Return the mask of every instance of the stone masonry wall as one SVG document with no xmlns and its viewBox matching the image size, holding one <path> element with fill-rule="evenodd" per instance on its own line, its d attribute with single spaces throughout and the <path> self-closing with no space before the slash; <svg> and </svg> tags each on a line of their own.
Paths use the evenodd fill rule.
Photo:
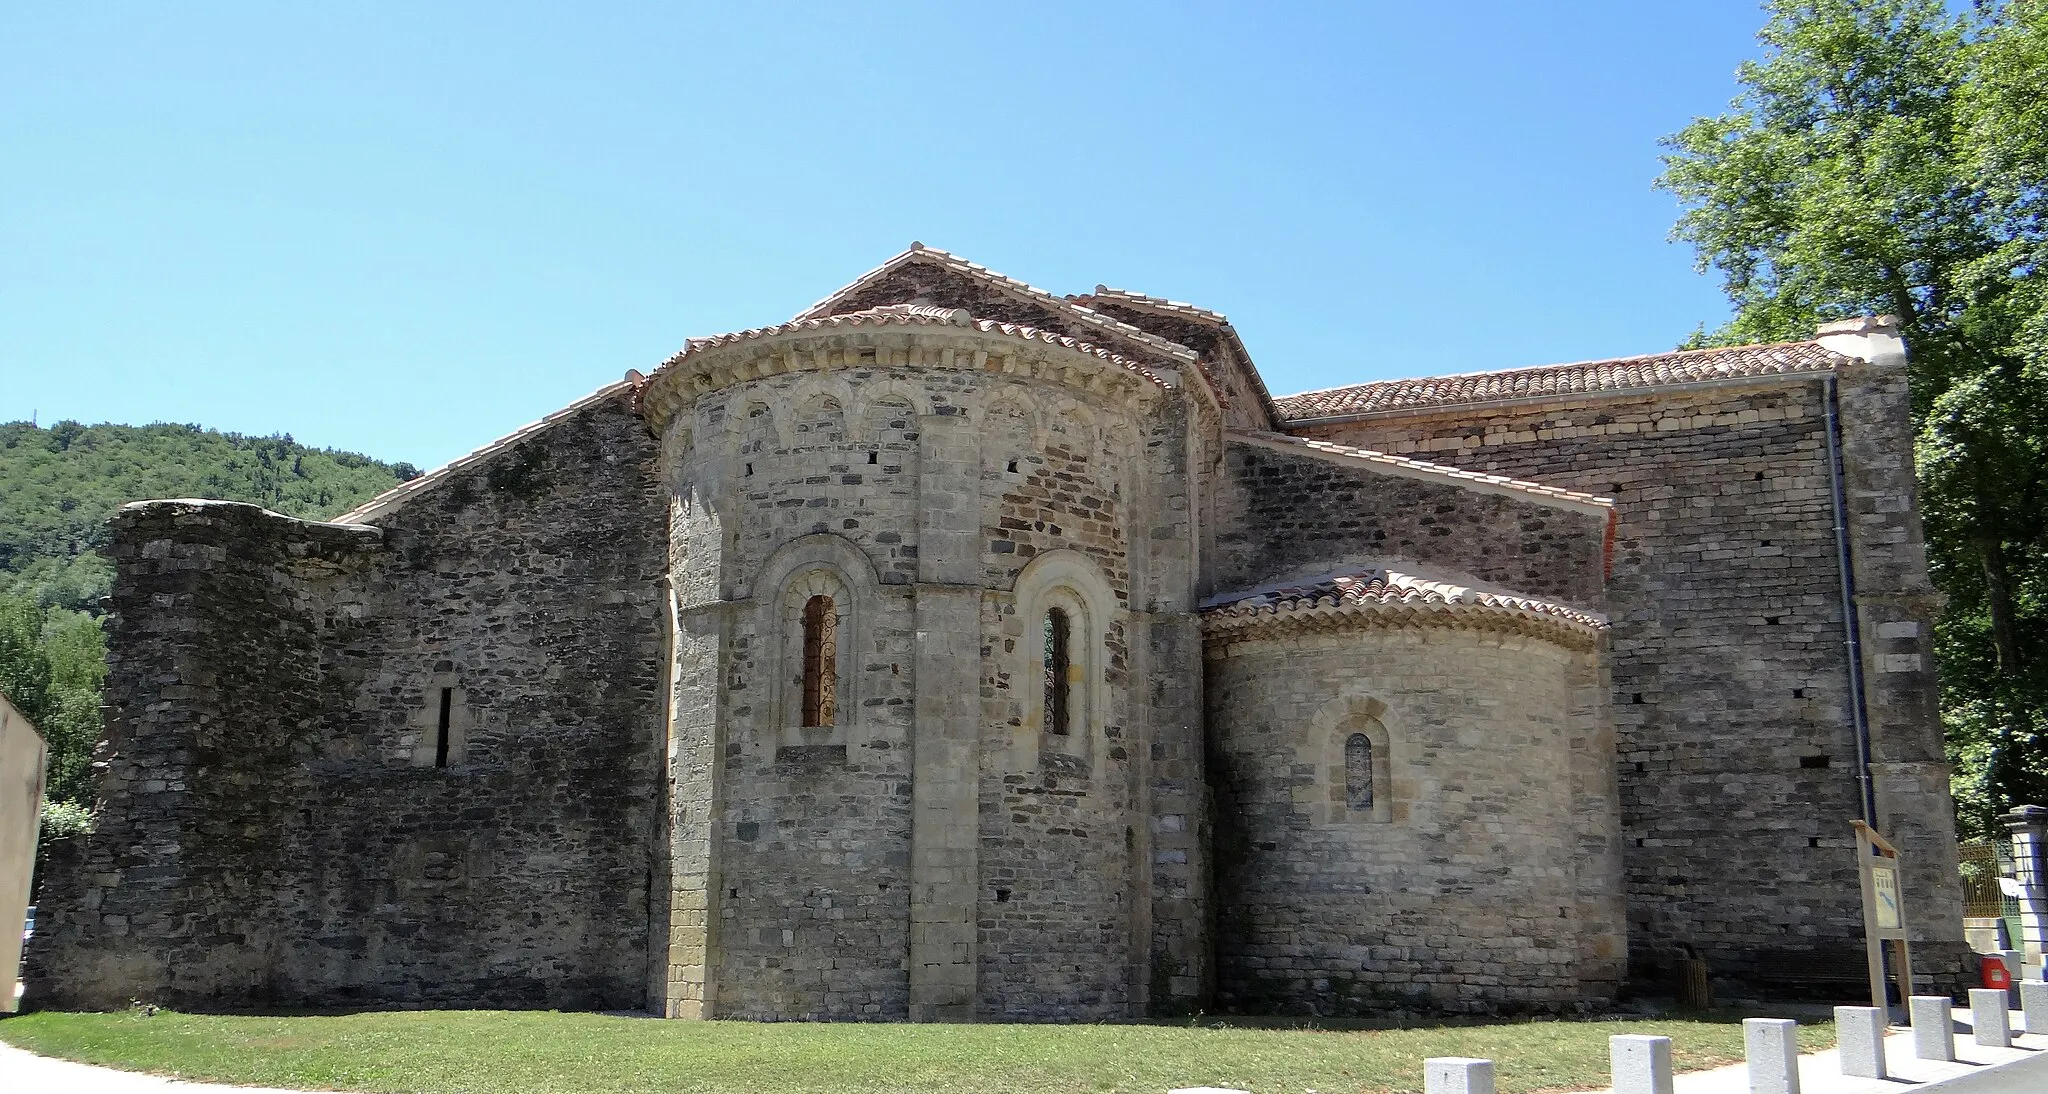
<svg viewBox="0 0 2048 1094">
<path fill-rule="evenodd" d="M 1606 517 L 1598 514 L 1445 482 L 1394 474 L 1305 450 L 1299 453 L 1254 442 L 1233 439 L 1227 447 L 1220 493 L 1216 590 L 1225 591 L 1337 571 L 1345 566 L 1406 561 L 1422 565 L 1427 575 L 1469 576 L 1524 594 L 1601 610 Z"/>
<path fill-rule="evenodd" d="M 1210 642 L 1207 690 L 1218 823 L 1220 1006 L 1231 1011 L 1329 1016 L 1400 1012 L 1554 1011 L 1611 1000 L 1620 976 L 1621 907 L 1599 899 L 1618 885 L 1617 820 L 1610 799 L 1585 781 L 1609 762 L 1597 711 L 1582 710 L 1583 668 L 1594 656 L 1533 638 L 1444 626 L 1384 628 L 1363 623 L 1332 631 L 1280 630 Z M 1355 731 L 1372 734 L 1380 787 L 1372 807 L 1348 803 L 1343 745 Z M 1588 877 L 1588 862 L 1609 872 Z"/>
<path fill-rule="evenodd" d="M 1613 397 L 1478 409 L 1454 407 L 1303 427 L 1305 435 L 1614 497 L 1618 519 L 1609 601 L 1631 956 L 1638 974 L 1656 978 L 1685 945 L 1697 948 L 1720 974 L 1785 985 L 1811 975 L 1812 951 L 1860 962 L 1861 911 L 1848 821 L 1859 814 L 1855 742 L 1851 727 L 1822 384 L 1787 378 L 1746 386 L 1632 392 Z M 1850 453 L 1852 482 L 1865 458 L 1890 471 L 1889 490 L 1868 490 L 1859 505 L 1875 519 L 1901 519 L 1911 511 L 1909 450 L 1894 437 Z M 1953 876 L 1923 875 L 1910 912 L 1934 940 L 1944 937 Z M 1893 534 L 1869 537 L 1861 550 L 1925 574 L 1914 539 Z M 1931 793 L 1899 800 L 1911 818 L 1940 813 Z M 1861 410 L 1872 422 L 1904 421 L 1902 401 Z M 1880 757 L 1893 747 L 1880 732 Z"/>
<path fill-rule="evenodd" d="M 441 1004 L 599 1008 L 637 1006 L 643 997 L 658 762 L 661 512 L 651 476 L 652 443 L 621 398 L 602 401 L 426 488 L 372 527 L 307 524 L 239 505 L 147 502 L 117 516 L 109 697 L 111 764 L 100 791 L 100 828 L 47 888 L 48 917 L 33 946 L 44 1003 L 113 1007 L 135 998 L 186 1006 Z M 443 690 L 449 705 L 448 764 L 435 766 Z"/>
<path fill-rule="evenodd" d="M 1145 716 L 1131 701 L 1135 641 L 1150 617 L 1131 613 L 1132 526 L 1189 537 L 1187 523 L 1136 518 L 1159 488 L 1139 467 L 1155 424 L 1059 387 L 882 357 L 871 367 L 783 373 L 703 395 L 665 437 L 674 499 L 669 540 L 679 622 L 670 785 L 679 815 L 712 817 L 703 834 L 680 819 L 671 846 L 668 1012 L 779 1019 L 1124 1018 L 1142 1010 L 1150 986 L 1147 878 L 1137 868 L 1141 778 L 1135 733 Z M 1028 747 L 1024 697 L 1040 686 L 1038 622 L 1020 615 L 1019 574 L 1046 558 L 1082 559 L 1107 588 L 1087 656 L 1101 683 L 1076 740 Z M 838 717 L 831 727 L 797 725 L 801 671 L 789 652 L 801 596 L 787 589 L 829 589 L 843 608 Z M 1187 769 L 1176 764 L 1175 824 L 1186 828 Z M 1195 650 L 1159 673 L 1186 681 Z M 701 928 L 689 921 L 700 898 L 708 914 Z M 705 660 L 719 663 L 715 685 L 702 678 Z M 699 758 L 718 756 L 709 785 Z M 1176 940 L 1191 973 L 1202 963 Z"/>
</svg>

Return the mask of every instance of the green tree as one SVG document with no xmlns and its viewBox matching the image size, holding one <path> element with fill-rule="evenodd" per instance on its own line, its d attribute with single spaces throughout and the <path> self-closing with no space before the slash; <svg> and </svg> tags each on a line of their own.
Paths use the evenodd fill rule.
<svg viewBox="0 0 2048 1094">
<path fill-rule="evenodd" d="M 1700 268 L 1719 272 L 1734 315 L 1720 330 L 1694 333 L 1696 345 L 1803 339 L 1821 322 L 1872 312 L 1898 315 L 1908 346 L 1931 570 L 1950 601 L 1936 633 L 1943 664 L 1943 704 L 1964 828 L 1982 833 L 2007 804 L 2048 792 L 2048 770 L 2040 751 L 2048 699 L 2048 540 L 2043 458 L 2048 455 L 2048 299 L 2042 284 L 2044 164 L 2048 164 L 2048 29 L 2043 0 L 2015 0 L 1957 15 L 1935 0 L 1774 0 L 1760 36 L 1766 55 L 1739 68 L 1740 92 L 1726 115 L 1696 120 L 1668 139 L 1662 185 L 1684 208 L 1672 235 L 1694 246 Z"/>
<path fill-rule="evenodd" d="M 0 424 L 0 689 L 38 726 L 49 746 L 49 794 L 51 801 L 89 805 L 94 791 L 90 756 L 101 731 L 100 703 L 105 671 L 105 639 L 97 605 L 110 588 L 113 567 L 100 555 L 110 515 L 123 503 L 151 498 L 196 497 L 252 502 L 292 516 L 329 518 L 418 473 L 410 464 L 388 465 L 354 453 L 308 448 L 285 436 L 263 438 L 219 433 L 188 425 L 93 425 L 62 421 L 47 429 L 21 422 Z"/>
</svg>

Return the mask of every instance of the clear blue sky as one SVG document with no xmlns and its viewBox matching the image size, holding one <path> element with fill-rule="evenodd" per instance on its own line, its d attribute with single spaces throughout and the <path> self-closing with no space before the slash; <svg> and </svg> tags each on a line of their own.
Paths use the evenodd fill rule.
<svg viewBox="0 0 2048 1094">
<path fill-rule="evenodd" d="M 1664 350 L 1727 309 L 1686 248 L 1665 242 L 1676 206 L 1653 189 L 1660 136 L 1726 105 L 1763 14 L 1744 2 L 1366 5 L 1186 4 L 279 4 L 26 4 L 0 9 L 0 420 L 185 421 L 436 465 L 677 349 L 686 337 L 779 322 L 918 239 L 1060 294 L 1109 285 L 1197 302 L 1231 315 L 1276 394 L 1388 376 L 1476 370 Z"/>
</svg>

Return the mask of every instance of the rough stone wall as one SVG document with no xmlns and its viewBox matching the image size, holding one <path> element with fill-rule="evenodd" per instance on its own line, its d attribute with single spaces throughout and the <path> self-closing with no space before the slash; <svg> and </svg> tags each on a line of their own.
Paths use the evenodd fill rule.
<svg viewBox="0 0 2048 1094">
<path fill-rule="evenodd" d="M 1256 369 L 1215 321 L 1161 313 L 1155 310 L 1124 305 L 1101 298 L 1087 298 L 1084 304 L 1095 311 L 1197 351 L 1202 361 L 1203 373 L 1215 387 L 1223 406 L 1223 420 L 1227 429 L 1266 432 L 1276 428 L 1256 387 Z"/>
<path fill-rule="evenodd" d="M 1294 630 L 1210 642 L 1207 690 L 1218 823 L 1220 1006 L 1238 1012 L 1347 1015 L 1400 1011 L 1554 1011 L 1611 999 L 1621 973 L 1620 904 L 1599 898 L 1618 884 L 1617 820 L 1610 799 L 1585 780 L 1609 765 L 1596 702 L 1588 711 L 1583 676 L 1596 657 L 1535 638 L 1449 627 L 1355 627 L 1334 632 Z M 1377 800 L 1362 809 L 1347 796 L 1344 744 L 1351 733 L 1371 733 L 1381 782 Z"/>
<path fill-rule="evenodd" d="M 373 528 L 302 523 L 243 505 L 166 502 L 130 507 L 117 516 L 109 692 L 111 765 L 100 790 L 100 827 L 48 884 L 49 919 L 32 946 L 44 1003 L 115 1007 L 135 998 L 187 1006 L 438 1004 L 605 1008 L 637 1005 L 644 995 L 650 850 L 655 831 L 662 514 L 649 469 L 654 446 L 619 399 L 602 401 L 423 491 Z M 448 764 L 435 766 L 442 689 L 450 705 Z"/>
<path fill-rule="evenodd" d="M 1817 380 L 1785 379 L 1744 386 L 1642 391 L 1607 398 L 1474 409 L 1454 407 L 1302 427 L 1299 433 L 1473 470 L 1511 475 L 1616 498 L 1618 524 L 1608 598 L 1612 625 L 1613 683 L 1632 957 L 1639 974 L 1654 978 L 1685 944 L 1698 948 L 1720 973 L 1771 983 L 1797 982 L 1812 968 L 1807 952 L 1860 956 L 1860 899 L 1848 821 L 1859 814 L 1855 742 L 1851 728 L 1822 384 Z M 1864 398 L 1865 432 L 1849 423 L 1848 454 L 1860 520 L 1888 526 L 1859 537 L 1858 557 L 1892 574 L 1873 583 L 1925 588 L 1910 494 L 1910 447 L 1897 434 L 1904 417 L 1901 376 L 1893 399 Z M 1935 941 L 1955 929 L 1954 878 L 1939 836 L 1917 848 L 1937 863 L 1921 876 L 1911 915 Z M 1946 830 L 1946 793 L 1920 779 L 1918 800 L 1888 797 L 1920 825 Z M 1909 733 L 1878 730 L 1881 759 L 1902 736 L 1923 753 L 1932 732 L 1923 710 Z M 1925 642 L 1926 628 L 1904 635 L 1895 619 L 1865 620 L 1866 631 Z M 1891 651 L 1867 639 L 1867 657 Z"/>
<path fill-rule="evenodd" d="M 1189 539 L 1186 519 L 1141 519 L 1159 493 L 1186 498 L 1139 469 L 1150 451 L 1186 445 L 1174 422 L 1152 422 L 1078 391 L 965 370 L 915 366 L 897 356 L 868 367 L 784 373 L 703 395 L 665 438 L 673 503 L 669 544 L 679 623 L 669 789 L 681 818 L 671 839 L 669 960 L 660 993 L 668 1013 L 787 1019 L 1125 1018 L 1149 1005 L 1149 872 L 1138 870 L 1138 829 L 1146 829 L 1137 732 L 1149 721 L 1133 676 L 1152 616 L 1132 609 L 1133 530 Z M 1039 685 L 1039 637 L 1020 607 L 1019 574 L 1046 559 L 1080 559 L 1104 583 L 1086 732 L 1039 749 L 1027 699 Z M 838 666 L 841 710 L 835 726 L 803 728 L 795 717 L 801 670 L 788 653 L 798 601 L 785 591 L 817 571 L 849 603 L 852 635 Z M 1174 824 L 1187 827 L 1185 745 L 1175 745 Z M 1179 663 L 1157 669 L 1161 680 L 1194 676 L 1198 651 L 1178 645 Z M 1177 900 L 1188 903 L 1187 850 L 1179 848 Z M 1187 610 L 1188 566 L 1179 562 L 1177 608 Z M 1196 969 L 1201 940 L 1173 944 Z"/>
<path fill-rule="evenodd" d="M 1334 572 L 1348 565 L 1410 561 L 1441 573 L 1495 583 L 1515 592 L 1602 610 L 1603 555 L 1607 526 L 1605 515 L 1499 493 L 1482 492 L 1453 482 L 1395 474 L 1339 458 L 1234 439 L 1227 445 L 1218 508 L 1218 552 L 1214 590 L 1253 588 L 1266 582 Z"/>
</svg>

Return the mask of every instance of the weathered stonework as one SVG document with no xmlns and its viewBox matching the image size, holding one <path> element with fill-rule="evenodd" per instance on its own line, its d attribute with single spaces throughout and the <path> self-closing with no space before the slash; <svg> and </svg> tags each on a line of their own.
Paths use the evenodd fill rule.
<svg viewBox="0 0 2048 1094">
<path fill-rule="evenodd" d="M 1603 395 L 1597 406 L 1443 406 L 1303 421 L 1328 393 L 1273 401 L 1230 324 L 1214 312 L 1113 289 L 1062 300 L 941 252 L 915 247 L 784 325 L 693 341 L 671 359 L 325 525 L 215 502 L 145 502 L 117 518 L 108 752 L 98 831 L 55 860 L 29 965 L 43 1004 L 643 1006 L 671 1017 L 825 1020 L 1112 1020 L 1213 1008 L 1314 1013 L 1555 1011 L 1601 1005 L 1679 941 L 1702 947 L 1726 972 L 1759 972 L 1788 938 L 1839 949 L 1855 868 L 1829 840 L 1858 804 L 1845 675 L 1821 380 L 1750 350 L 1751 385 Z M 1940 884 L 1946 801 L 1928 697 L 1928 612 L 1897 368 L 1860 327 L 1806 356 L 1835 377 L 1881 824 L 1925 861 L 1915 913 L 1930 948 L 1951 936 Z"/>
</svg>

